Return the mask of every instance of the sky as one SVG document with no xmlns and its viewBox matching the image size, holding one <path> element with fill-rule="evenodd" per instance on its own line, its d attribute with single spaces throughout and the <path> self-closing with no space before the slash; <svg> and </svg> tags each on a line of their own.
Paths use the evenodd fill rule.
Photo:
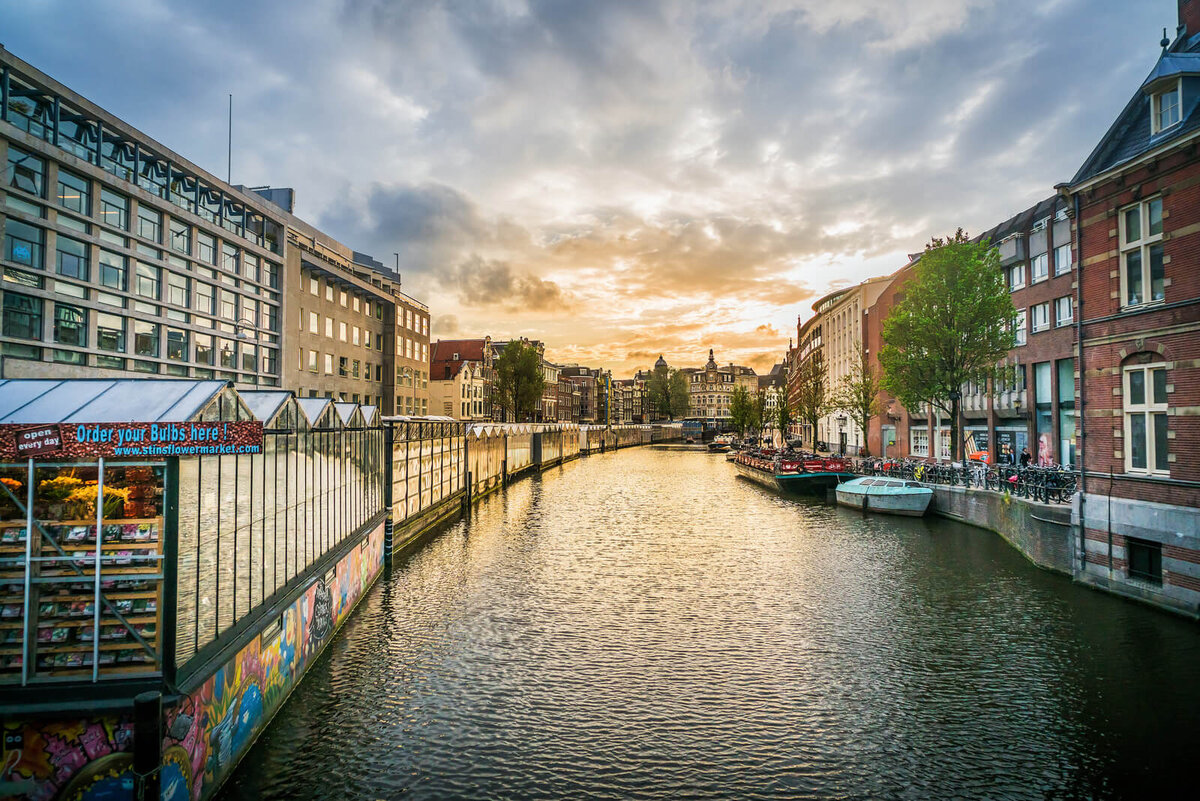
<svg viewBox="0 0 1200 801">
<path fill-rule="evenodd" d="M 1176 0 L 554 0 L 281 0 L 183 2 L 164 0 L 0 0 L 0 42 L 13 53 L 217 176 L 225 176 L 228 93 L 234 94 L 232 182 L 295 187 L 297 215 L 355 249 L 393 265 L 397 251 L 405 291 L 430 305 L 433 338 L 524 337 L 545 341 L 550 360 L 610 368 L 623 377 L 663 356 L 674 366 L 701 366 L 712 347 L 718 361 L 748 364 L 762 373 L 779 359 L 815 300 L 833 289 L 896 270 L 933 236 L 985 230 L 1046 197 L 1075 172 L 1157 60 L 1163 27 L 1175 30 Z"/>
</svg>

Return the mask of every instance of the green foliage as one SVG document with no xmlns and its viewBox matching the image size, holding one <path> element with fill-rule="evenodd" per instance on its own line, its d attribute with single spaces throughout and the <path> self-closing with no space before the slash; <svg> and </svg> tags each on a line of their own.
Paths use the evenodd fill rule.
<svg viewBox="0 0 1200 801">
<path fill-rule="evenodd" d="M 734 387 L 730 401 L 730 424 L 740 437 L 751 427 L 752 400 L 746 386 L 739 384 Z"/>
<path fill-rule="evenodd" d="M 775 411 L 775 418 L 774 423 L 781 433 L 781 436 L 786 440 L 788 429 L 795 419 L 792 406 L 790 401 L 786 387 L 779 387 L 772 390 L 777 393 L 777 403 Z"/>
<path fill-rule="evenodd" d="M 511 417 L 510 422 L 521 422 L 531 418 L 542 395 L 545 383 L 540 357 L 533 346 L 515 339 L 507 345 L 494 365 L 496 380 L 495 389 L 499 404 Z"/>
<path fill-rule="evenodd" d="M 689 402 L 689 385 L 687 375 L 679 370 L 669 369 L 665 366 L 659 366 L 654 369 L 647 383 L 647 399 L 651 408 L 662 418 L 673 420 L 687 415 Z"/>
<path fill-rule="evenodd" d="M 904 296 L 883 323 L 883 347 L 879 355 L 883 371 L 882 385 L 908 408 L 917 408 L 927 401 L 951 416 L 953 459 L 959 457 L 958 414 L 960 388 L 969 381 L 985 379 L 994 364 L 1005 357 L 1015 342 L 1010 324 L 1016 313 L 1002 273 L 998 251 L 988 243 L 971 243 L 961 228 L 951 240 L 933 239 L 916 265 L 914 277 L 904 286 Z"/>
<path fill-rule="evenodd" d="M 765 391 L 773 391 L 770 389 L 764 391 L 760 389 L 750 397 L 750 411 L 748 423 L 748 428 L 753 430 L 760 431 L 770 422 L 764 419 L 766 399 Z"/>
<path fill-rule="evenodd" d="M 795 415 L 799 421 L 810 426 L 812 434 L 812 448 L 816 450 L 817 427 L 819 420 L 833 410 L 827 389 L 826 373 L 823 361 L 818 354 L 804 361 L 799 367 L 796 382 L 797 390 L 793 398 Z"/>
<path fill-rule="evenodd" d="M 883 410 L 883 404 L 879 397 L 881 382 L 875 372 L 865 351 L 860 350 L 857 359 L 852 365 L 845 383 L 835 395 L 832 401 L 833 407 L 846 413 L 862 432 L 865 441 L 870 421 Z M 859 454 L 863 456 L 868 455 L 865 447 Z"/>
</svg>

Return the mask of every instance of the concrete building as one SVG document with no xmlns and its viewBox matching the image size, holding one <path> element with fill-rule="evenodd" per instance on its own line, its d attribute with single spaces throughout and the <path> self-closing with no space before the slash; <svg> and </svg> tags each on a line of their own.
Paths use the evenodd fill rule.
<svg viewBox="0 0 1200 801">
<path fill-rule="evenodd" d="M 243 387 L 276 387 L 379 406 L 385 412 L 426 406 L 428 309 L 400 292 L 395 275 L 291 215 L 291 190 L 251 190 L 224 182 L 0 48 L 0 156 L 7 168 L 0 199 L 4 281 L 0 286 L 0 374 L 4 377 L 123 377 L 152 375 L 227 380 Z"/>
<path fill-rule="evenodd" d="M 1200 604 L 1200 390 L 1200 155 L 1195 145 L 1200 136 L 1200 0 L 1178 0 L 1178 26 L 1146 78 L 1070 182 L 1059 187 L 1076 225 L 1076 247 L 1079 255 L 1076 329 L 1082 350 L 1078 402 L 1082 410 L 1082 490 L 1075 516 L 1083 557 L 1080 579 L 1194 614 Z"/>
<path fill-rule="evenodd" d="M 453 381 L 464 364 L 471 364 L 471 411 L 464 419 L 480 421 L 492 420 L 492 405 L 495 377 L 493 355 L 490 336 L 476 339 L 438 340 L 431 347 L 430 366 L 431 408 L 436 409 L 444 408 L 446 397 L 456 397 L 455 390 L 437 389 L 439 401 L 433 402 L 434 381 Z"/>
</svg>

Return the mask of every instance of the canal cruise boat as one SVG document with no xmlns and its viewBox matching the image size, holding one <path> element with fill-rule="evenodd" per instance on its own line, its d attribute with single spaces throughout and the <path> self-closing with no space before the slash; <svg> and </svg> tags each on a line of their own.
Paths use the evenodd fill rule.
<svg viewBox="0 0 1200 801">
<path fill-rule="evenodd" d="M 855 477 L 843 458 L 798 454 L 794 452 L 767 449 L 740 451 L 732 460 L 739 474 L 748 479 L 780 492 L 818 494 L 835 487 L 841 482 Z"/>
</svg>

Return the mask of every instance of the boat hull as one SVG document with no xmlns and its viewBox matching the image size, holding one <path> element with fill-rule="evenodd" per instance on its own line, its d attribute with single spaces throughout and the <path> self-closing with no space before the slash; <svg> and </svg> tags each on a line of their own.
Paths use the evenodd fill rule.
<svg viewBox="0 0 1200 801">
<path fill-rule="evenodd" d="M 832 472 L 805 472 L 778 474 L 736 462 L 734 462 L 735 467 L 740 475 L 761 485 L 782 493 L 803 494 L 822 494 L 826 490 L 837 486 L 839 482 L 853 477 L 853 474 Z"/>
<path fill-rule="evenodd" d="M 849 488 L 840 485 L 835 492 L 838 505 L 865 511 L 915 517 L 924 517 L 932 499 L 932 491 L 925 487 L 923 492 L 909 492 L 901 494 L 868 493 L 869 487 L 857 487 Z"/>
</svg>

